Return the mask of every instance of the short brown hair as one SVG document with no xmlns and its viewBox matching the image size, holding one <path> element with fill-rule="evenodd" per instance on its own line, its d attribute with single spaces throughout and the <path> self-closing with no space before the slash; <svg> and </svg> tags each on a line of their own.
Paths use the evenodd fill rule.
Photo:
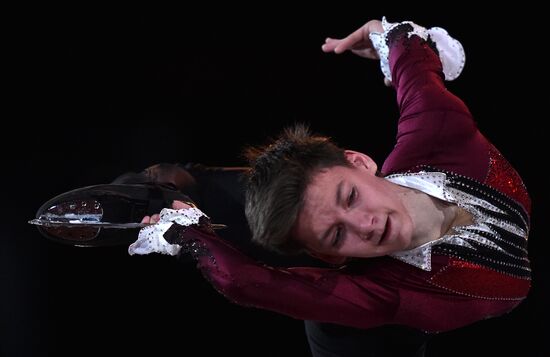
<svg viewBox="0 0 550 357">
<path fill-rule="evenodd" d="M 335 166 L 351 166 L 346 158 L 344 149 L 340 148 L 328 137 L 312 134 L 307 126 L 303 124 L 298 124 L 284 130 L 282 134 L 266 146 L 249 148 L 244 152 L 251 168 L 249 172 L 246 194 L 245 212 L 252 234 L 252 240 L 260 245 L 283 254 L 295 254 L 304 251 L 303 247 L 290 234 L 299 213 L 303 205 L 304 193 L 312 178 L 319 170 Z"/>
</svg>

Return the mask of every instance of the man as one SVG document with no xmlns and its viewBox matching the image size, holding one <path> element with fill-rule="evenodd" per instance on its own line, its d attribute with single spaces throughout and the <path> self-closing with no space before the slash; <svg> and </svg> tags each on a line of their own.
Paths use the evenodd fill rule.
<svg viewBox="0 0 550 357">
<path fill-rule="evenodd" d="M 273 268 L 259 263 L 240 252 L 214 234 L 202 212 L 178 201 L 173 208 L 143 220 L 147 223 L 158 223 L 142 230 L 139 239 L 130 248 L 131 254 L 190 252 L 199 262 L 198 266 L 217 290 L 236 303 L 273 310 L 296 318 L 315 321 L 305 325 L 314 355 L 349 352 L 355 347 L 342 347 L 335 336 L 345 328 L 330 331 L 329 323 L 364 329 L 395 325 L 431 332 L 445 331 L 511 311 L 527 294 L 530 284 L 530 271 L 526 248 L 529 229 L 530 199 L 519 175 L 478 130 L 465 104 L 445 89 L 443 79 L 456 79 L 464 66 L 464 53 L 460 44 L 439 27 L 428 30 L 409 22 L 394 24 L 373 20 L 342 40 L 327 39 L 323 51 L 339 53 L 350 51 L 365 57 L 380 60 L 386 83 L 395 87 L 400 111 L 396 146 L 378 173 L 378 165 L 366 154 L 340 149 L 324 137 L 312 135 L 303 126 L 290 129 L 270 145 L 249 151 L 250 168 L 246 197 L 246 214 L 255 242 L 282 253 L 305 252 L 334 266 L 326 268 Z"/>
<path fill-rule="evenodd" d="M 235 170 L 194 167 L 156 166 L 139 175 L 126 175 L 116 182 L 125 184 L 79 189 L 48 201 L 40 210 L 46 218 L 78 213 L 84 219 L 118 220 L 123 218 L 149 215 L 173 200 L 186 199 L 173 188 L 188 194 L 201 209 L 232 228 L 230 239 L 219 239 L 201 210 L 177 200 L 172 209 L 143 219 L 143 223 L 157 223 L 141 230 L 138 240 L 129 247 L 130 254 L 165 253 L 174 255 L 188 252 L 199 261 L 199 267 L 221 294 L 240 304 L 268 309 L 304 320 L 312 352 L 316 355 L 382 352 L 380 340 L 423 352 L 424 333 L 450 330 L 511 311 L 527 294 L 530 283 L 530 271 L 526 248 L 529 229 L 530 199 L 519 175 L 478 130 L 465 104 L 445 89 L 443 79 L 456 79 L 465 63 L 461 45 L 440 28 L 427 30 L 409 22 L 394 24 L 373 20 L 343 40 L 327 39 L 323 51 L 339 53 L 349 50 L 366 58 L 379 59 L 386 83 L 395 86 L 400 113 L 396 146 L 380 169 L 368 155 L 336 147 L 328 138 L 311 134 L 303 125 L 289 129 L 269 146 L 249 150 L 250 169 Z M 242 212 L 242 198 L 238 176 L 247 171 L 245 214 L 256 244 L 284 253 L 305 252 L 327 264 L 308 264 L 308 268 L 273 268 L 257 261 L 270 262 L 247 248 L 248 233 Z M 44 228 L 52 239 L 62 239 L 78 245 L 97 245 L 112 242 L 97 235 L 98 229 L 59 231 L 56 226 Z M 279 266 L 305 266 L 289 259 Z M 127 185 L 149 181 L 164 185 Z"/>
</svg>

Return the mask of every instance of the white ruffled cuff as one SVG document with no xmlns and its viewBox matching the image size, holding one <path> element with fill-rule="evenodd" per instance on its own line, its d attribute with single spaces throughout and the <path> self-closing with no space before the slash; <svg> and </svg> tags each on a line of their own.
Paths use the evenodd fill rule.
<svg viewBox="0 0 550 357">
<path fill-rule="evenodd" d="M 380 63 L 381 69 L 386 79 L 391 81 L 392 77 L 389 62 L 389 48 L 387 44 L 387 34 L 394 28 L 402 24 L 410 24 L 414 29 L 408 33 L 409 39 L 412 35 L 416 35 L 427 41 L 428 37 L 435 43 L 442 64 L 445 80 L 450 81 L 455 79 L 459 76 L 463 69 L 465 64 L 465 53 L 462 44 L 458 41 L 450 36 L 444 28 L 436 27 L 427 29 L 410 21 L 405 21 L 398 23 L 389 23 L 384 16 L 382 22 L 384 33 L 372 32 L 369 36 L 380 58 Z"/>
<path fill-rule="evenodd" d="M 177 210 L 165 208 L 160 213 L 160 219 L 156 224 L 145 227 L 140 230 L 137 240 L 129 246 L 128 251 L 130 255 L 138 254 L 139 255 L 144 255 L 152 253 L 160 253 L 174 256 L 179 253 L 181 246 L 168 243 L 164 238 L 165 232 L 175 223 L 184 226 L 189 226 L 193 224 L 198 224 L 201 217 L 206 216 L 203 212 L 196 208 L 189 208 Z"/>
</svg>

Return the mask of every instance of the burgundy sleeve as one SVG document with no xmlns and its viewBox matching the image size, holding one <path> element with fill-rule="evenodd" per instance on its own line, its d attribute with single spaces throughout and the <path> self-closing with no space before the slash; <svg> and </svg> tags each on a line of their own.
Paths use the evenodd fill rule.
<svg viewBox="0 0 550 357">
<path fill-rule="evenodd" d="M 198 262 L 197 266 L 213 287 L 232 302 L 244 306 L 266 309 L 298 319 L 321 321 L 359 328 L 370 328 L 387 324 L 401 324 L 429 331 L 443 331 L 460 327 L 478 320 L 479 316 L 498 315 L 516 305 L 518 301 L 505 301 L 483 300 L 467 296 L 461 296 L 425 282 L 434 274 L 423 271 L 389 257 L 372 258 L 359 264 L 337 269 L 311 268 L 276 268 L 264 265 L 244 255 L 207 229 L 200 229 L 195 226 L 185 227 L 175 224 L 163 235 L 168 242 L 182 246 L 181 254 L 191 254 Z M 447 257 L 438 256 L 432 262 L 435 273 L 446 265 Z"/>
<path fill-rule="evenodd" d="M 346 273 L 339 269 L 309 268 L 274 268 L 257 262 L 238 251 L 213 233 L 191 227 L 183 227 L 175 224 L 164 234 L 167 241 L 183 246 L 182 254 L 191 253 L 198 262 L 198 267 L 209 282 L 228 299 L 240 305 L 249 306 L 270 310 L 295 318 L 328 322 L 363 328 L 367 328 L 391 323 L 399 304 L 398 291 L 389 288 L 378 280 L 376 275 L 363 272 L 359 274 Z"/>
<path fill-rule="evenodd" d="M 434 44 L 415 35 L 408 37 L 409 25 L 403 24 L 393 29 L 387 36 L 390 50 L 389 59 L 393 84 L 397 91 L 397 98 L 400 114 L 395 148 L 384 163 L 382 171 L 384 174 L 411 169 L 419 165 L 429 165 L 484 181 L 488 166 L 488 145 L 486 140 L 479 132 L 470 112 L 464 103 L 444 87 L 442 66 Z"/>
</svg>

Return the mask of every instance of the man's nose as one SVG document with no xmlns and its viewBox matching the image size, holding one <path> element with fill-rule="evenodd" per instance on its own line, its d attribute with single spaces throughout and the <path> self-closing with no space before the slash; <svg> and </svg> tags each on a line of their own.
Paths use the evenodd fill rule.
<svg viewBox="0 0 550 357">
<path fill-rule="evenodd" d="M 356 234 L 363 239 L 369 239 L 371 236 L 376 226 L 376 217 L 368 215 L 363 215 L 355 218 L 354 217 L 354 221 L 351 225 Z"/>
</svg>

